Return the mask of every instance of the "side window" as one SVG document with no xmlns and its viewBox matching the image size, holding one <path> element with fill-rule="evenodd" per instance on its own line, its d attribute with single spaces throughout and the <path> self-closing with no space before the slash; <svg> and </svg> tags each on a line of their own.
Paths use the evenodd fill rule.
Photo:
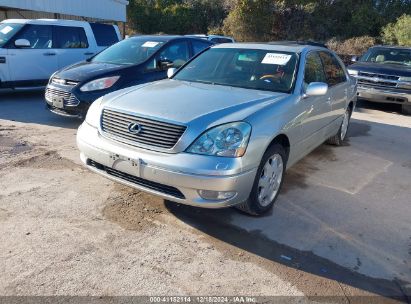
<svg viewBox="0 0 411 304">
<path fill-rule="evenodd" d="M 195 55 L 199 53 L 210 46 L 210 44 L 206 43 L 201 41 L 193 40 L 192 43 L 194 54 Z"/>
<path fill-rule="evenodd" d="M 56 47 L 64 49 L 77 48 L 88 48 L 88 44 L 87 37 L 83 28 L 81 27 L 59 26 L 55 26 Z"/>
<path fill-rule="evenodd" d="M 47 25 L 28 25 L 23 28 L 22 32 L 18 34 L 15 40 L 20 39 L 25 39 L 29 41 L 31 49 L 49 49 L 53 47 L 52 31 L 52 27 Z"/>
<path fill-rule="evenodd" d="M 168 46 L 160 53 L 159 58 L 161 60 L 168 60 L 173 62 L 175 68 L 178 68 L 185 64 L 188 60 L 190 58 L 189 53 L 188 43 L 185 41 L 180 41 L 182 42 L 177 42 L 172 44 Z"/>
<path fill-rule="evenodd" d="M 98 46 L 100 46 L 105 47 L 110 46 L 118 42 L 120 40 L 119 39 L 115 30 L 114 26 L 106 24 L 92 23 L 90 23 L 91 28 L 95 37 Z"/>
<path fill-rule="evenodd" d="M 332 54 L 325 52 L 320 52 L 320 56 L 323 63 L 325 72 L 327 77 L 327 81 L 330 86 L 333 86 L 346 81 L 346 76 L 344 70 L 338 61 Z"/>
<path fill-rule="evenodd" d="M 323 65 L 318 53 L 316 52 L 312 52 L 307 55 L 306 60 L 304 78 L 304 88 L 306 88 L 310 83 L 315 82 L 322 82 L 327 83 L 326 75 L 324 73 Z"/>
</svg>

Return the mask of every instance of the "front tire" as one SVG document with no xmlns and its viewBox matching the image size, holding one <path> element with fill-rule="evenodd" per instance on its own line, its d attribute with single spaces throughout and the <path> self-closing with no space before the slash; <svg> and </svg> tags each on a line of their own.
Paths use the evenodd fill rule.
<svg viewBox="0 0 411 304">
<path fill-rule="evenodd" d="M 348 107 L 344 115 L 343 121 L 336 135 L 330 137 L 327 141 L 328 144 L 339 146 L 343 145 L 345 139 L 346 139 L 350 122 L 352 111 L 351 107 Z"/>
<path fill-rule="evenodd" d="M 283 182 L 286 165 L 286 153 L 284 147 L 279 144 L 273 144 L 265 153 L 263 156 L 255 178 L 252 190 L 248 199 L 244 202 L 236 206 L 237 209 L 250 215 L 259 216 L 269 211 L 273 206 L 279 194 Z"/>
</svg>

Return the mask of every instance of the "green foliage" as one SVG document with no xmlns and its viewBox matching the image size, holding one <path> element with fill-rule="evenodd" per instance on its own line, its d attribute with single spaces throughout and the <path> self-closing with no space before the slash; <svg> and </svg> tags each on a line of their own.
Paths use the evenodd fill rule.
<svg viewBox="0 0 411 304">
<path fill-rule="evenodd" d="M 382 29 L 382 38 L 385 44 L 395 44 L 403 46 L 411 46 L 411 15 L 405 14 L 399 17 L 395 23 L 390 23 Z"/>
<path fill-rule="evenodd" d="M 161 33 L 176 34 L 207 33 L 208 28 L 220 26 L 226 15 L 223 4 L 220 0 L 188 0 L 184 1 L 180 0 L 131 0 L 128 9 L 128 13 L 129 27 L 135 32 L 145 34 Z"/>
<path fill-rule="evenodd" d="M 337 41 L 343 41 L 355 37 L 362 37 L 366 36 L 377 37 L 382 33 L 384 40 L 388 43 L 394 43 L 409 44 L 409 30 L 411 26 L 408 17 L 402 17 L 396 22 L 397 18 L 404 14 L 411 15 L 411 0 L 261 0 L 130 0 L 128 11 L 129 27 L 131 31 L 144 34 L 160 33 L 177 34 L 208 33 L 231 35 L 239 41 L 305 40 L 327 41 L 335 36 Z M 359 46 L 355 44 L 362 39 L 357 38 L 349 41 L 350 46 L 338 46 L 354 52 Z"/>
<path fill-rule="evenodd" d="M 270 39 L 272 35 L 271 34 L 272 26 L 275 19 L 273 0 L 238 0 L 233 9 L 225 20 L 224 23 L 224 32 L 229 35 L 240 41 L 265 41 Z"/>
</svg>

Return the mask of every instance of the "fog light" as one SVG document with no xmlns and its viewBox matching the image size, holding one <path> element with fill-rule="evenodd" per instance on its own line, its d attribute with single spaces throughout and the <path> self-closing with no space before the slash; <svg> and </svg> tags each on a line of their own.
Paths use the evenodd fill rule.
<svg viewBox="0 0 411 304">
<path fill-rule="evenodd" d="M 226 191 L 219 191 L 203 190 L 199 190 L 198 192 L 200 196 L 204 199 L 209 200 L 224 200 L 232 198 L 236 195 L 236 192 L 232 191 L 224 192 Z"/>
</svg>

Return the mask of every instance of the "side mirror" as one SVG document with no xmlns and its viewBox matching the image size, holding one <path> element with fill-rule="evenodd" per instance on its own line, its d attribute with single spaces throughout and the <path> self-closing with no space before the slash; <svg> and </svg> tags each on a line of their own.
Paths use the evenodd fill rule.
<svg viewBox="0 0 411 304">
<path fill-rule="evenodd" d="M 17 39 L 14 44 L 16 46 L 14 47 L 21 48 L 30 48 L 31 46 L 31 44 L 29 40 L 25 39 Z"/>
<path fill-rule="evenodd" d="M 314 83 L 310 83 L 306 89 L 304 96 L 305 97 L 322 96 L 326 95 L 328 91 L 328 84 L 320 82 L 312 82 Z"/>
<path fill-rule="evenodd" d="M 167 71 L 167 77 L 170 78 L 176 73 L 177 69 L 175 68 L 169 68 Z"/>
<path fill-rule="evenodd" d="M 171 60 L 165 59 L 161 59 L 159 60 L 158 61 L 158 65 L 160 69 L 164 71 L 170 69 L 168 68 L 172 68 L 174 64 Z"/>
<path fill-rule="evenodd" d="M 358 57 L 357 56 L 353 56 L 351 59 L 352 62 L 357 62 L 358 61 Z"/>
</svg>

